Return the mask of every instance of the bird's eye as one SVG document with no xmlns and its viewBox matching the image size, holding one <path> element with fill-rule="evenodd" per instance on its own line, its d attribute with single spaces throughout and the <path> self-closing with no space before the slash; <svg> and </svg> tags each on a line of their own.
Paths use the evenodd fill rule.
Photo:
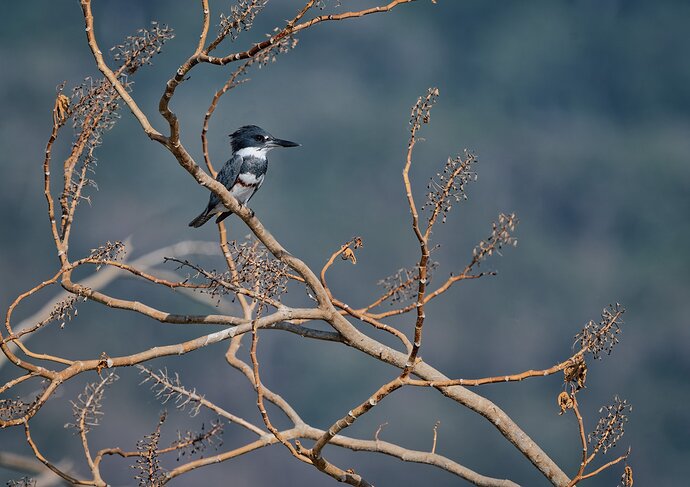
<svg viewBox="0 0 690 487">
<path fill-rule="evenodd" d="M 265 137 L 261 135 L 255 135 L 254 138 L 255 140 L 260 141 L 266 140 L 265 139 Z"/>
</svg>

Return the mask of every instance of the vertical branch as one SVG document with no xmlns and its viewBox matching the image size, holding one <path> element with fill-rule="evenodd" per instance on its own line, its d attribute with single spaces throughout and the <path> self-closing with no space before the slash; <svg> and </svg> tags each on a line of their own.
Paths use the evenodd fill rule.
<svg viewBox="0 0 690 487">
<path fill-rule="evenodd" d="M 242 75 L 253 62 L 254 61 L 250 59 L 235 70 L 226 82 L 222 88 L 215 93 L 211 103 L 205 114 L 201 133 L 202 149 L 206 165 L 212 177 L 216 178 L 216 172 L 211 162 L 208 147 L 207 135 L 210 119 L 214 112 L 221 97 L 227 92 L 242 82 L 243 81 L 237 81 L 237 78 Z"/>
<path fill-rule="evenodd" d="M 415 304 L 417 312 L 414 335 L 413 347 L 410 353 L 403 372 L 403 377 L 409 376 L 415 364 L 421 346 L 422 332 L 425 316 L 425 310 L 424 305 L 427 280 L 427 268 L 430 255 L 427 237 L 420 231 L 418 212 L 412 192 L 409 173 L 412 163 L 412 153 L 417 140 L 416 135 L 422 123 L 428 123 L 430 110 L 435 102 L 439 92 L 437 88 L 430 88 L 425 98 L 420 97 L 412 110 L 410 122 L 412 126 L 406 158 L 406 162 L 403 171 L 403 177 L 408 203 L 412 217 L 412 227 L 419 243 L 421 256 L 418 266 L 418 283 L 417 296 Z"/>
<path fill-rule="evenodd" d="M 281 433 L 271 422 L 264 403 L 264 393 L 259 371 L 259 364 L 257 356 L 258 332 L 257 325 L 258 321 L 254 320 L 252 328 L 252 338 L 250 350 L 250 356 L 253 368 L 253 378 L 257 394 L 257 399 L 256 403 L 263 421 L 267 428 L 276 438 L 280 442 L 289 450 L 292 455 L 306 463 L 311 463 L 311 460 L 298 452 L 294 445 L 284 438 Z"/>
<path fill-rule="evenodd" d="M 233 336 L 225 356 L 227 362 L 234 368 L 243 373 L 254 389 L 256 388 L 256 384 L 254 378 L 253 368 L 237 357 L 237 353 L 241 344 L 242 335 Z M 300 426 L 305 423 L 295 410 L 279 395 L 262 385 L 263 396 L 272 403 L 282 410 L 284 413 L 293 424 Z"/>
<path fill-rule="evenodd" d="M 195 55 L 197 55 L 201 53 L 205 45 L 209 30 L 210 22 L 210 13 L 208 0 L 201 0 L 203 17 L 202 31 L 199 37 L 199 41 L 196 48 Z"/>
<path fill-rule="evenodd" d="M 440 425 L 440 420 L 437 420 L 433 428 L 433 439 L 431 453 L 435 454 L 436 450 L 438 433 L 438 429 Z"/>
<path fill-rule="evenodd" d="M 67 113 L 69 102 L 69 98 L 62 93 L 61 89 L 56 98 L 53 110 L 53 127 L 45 151 L 45 155 L 43 167 L 44 179 L 44 194 L 47 201 L 48 209 L 48 215 L 51 227 L 51 230 L 61 264 L 64 266 L 67 262 L 64 246 L 61 241 L 57 225 L 55 214 L 55 205 L 53 196 L 51 190 L 51 174 L 50 165 L 52 157 L 52 148 L 57 138 L 59 130 L 64 124 L 67 118 Z"/>
<path fill-rule="evenodd" d="M 67 209 L 67 213 L 63 214 L 62 225 L 62 230 L 63 234 L 62 241 L 66 248 L 69 244 L 69 239 L 77 205 L 79 204 L 83 189 L 87 181 L 87 173 L 89 169 L 87 161 L 84 161 L 84 163 L 80 170 L 79 179 L 71 199 L 71 203 Z M 89 158 L 93 158 L 93 152 L 95 147 L 91 146 L 86 157 Z"/>
<path fill-rule="evenodd" d="M 225 222 L 221 222 L 218 224 L 219 232 L 219 237 L 220 247 L 224 256 L 226 263 L 231 275 L 231 283 L 240 288 L 240 282 L 236 264 L 230 250 L 227 238 L 227 228 Z M 243 294 L 237 293 L 236 295 L 246 319 L 251 319 L 251 312 L 250 305 L 247 299 Z"/>
<path fill-rule="evenodd" d="M 582 450 L 582 460 L 577 473 L 570 485 L 575 485 L 576 481 L 575 479 L 581 478 L 582 474 L 583 474 L 588 462 L 587 458 L 588 454 L 588 450 L 583 418 L 580 412 L 576 394 L 572 393 L 570 396 L 572 400 L 572 407 L 577 420 L 580 439 Z"/>
</svg>

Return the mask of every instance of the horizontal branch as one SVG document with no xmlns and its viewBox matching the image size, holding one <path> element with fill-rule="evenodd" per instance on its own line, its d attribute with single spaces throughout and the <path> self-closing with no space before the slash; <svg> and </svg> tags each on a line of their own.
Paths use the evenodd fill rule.
<svg viewBox="0 0 690 487">
<path fill-rule="evenodd" d="M 413 2 L 416 0 L 394 0 L 386 5 L 374 7 L 357 11 L 344 12 L 340 14 L 330 14 L 318 16 L 308 21 L 295 25 L 288 23 L 284 29 L 262 42 L 256 44 L 251 48 L 245 51 L 232 54 L 222 57 L 214 57 L 204 54 L 198 55 L 199 61 L 219 65 L 224 65 L 241 60 L 251 58 L 260 52 L 276 44 L 281 40 L 298 32 L 309 28 L 317 24 L 330 21 L 337 21 L 362 17 L 373 14 L 388 12 L 400 5 Z"/>
<path fill-rule="evenodd" d="M 144 271 L 162 262 L 165 255 L 213 255 L 218 253 L 218 246 L 212 242 L 198 241 L 184 241 L 158 249 L 143 255 L 129 262 L 125 258 L 125 262 Z M 17 337 L 39 322 L 46 320 L 56 304 L 74 294 L 64 290 L 56 295 L 36 312 L 10 328 Z M 116 268 L 107 267 L 83 279 L 80 283 L 83 287 L 95 290 L 102 289 L 121 275 Z M 18 297 L 15 304 L 9 308 L 6 320 L 6 328 L 11 320 L 12 312 L 21 300 L 34 294 L 39 290 L 57 281 L 64 271 L 62 270 L 30 291 Z M 6 355 L 0 355 L 0 368 L 6 363 L 7 359 Z M 132 245 L 128 238 L 123 246 L 131 252 Z M 23 341 L 29 339 L 31 335 L 25 337 Z"/>
<path fill-rule="evenodd" d="M 518 487 L 515 483 L 509 480 L 492 478 L 480 474 L 450 459 L 439 454 L 408 449 L 395 444 L 383 441 L 354 439 L 346 436 L 336 435 L 331 440 L 331 444 L 354 451 L 365 451 L 384 454 L 408 462 L 431 465 L 445 470 L 476 485 L 486 487 Z M 219 463 L 279 442 L 273 435 L 266 435 L 261 438 L 236 449 L 193 461 L 175 468 L 166 474 L 166 483 L 182 474 L 204 466 Z M 307 425 L 303 425 L 280 432 L 282 437 L 288 440 L 301 439 L 317 440 L 326 432 Z"/>
</svg>

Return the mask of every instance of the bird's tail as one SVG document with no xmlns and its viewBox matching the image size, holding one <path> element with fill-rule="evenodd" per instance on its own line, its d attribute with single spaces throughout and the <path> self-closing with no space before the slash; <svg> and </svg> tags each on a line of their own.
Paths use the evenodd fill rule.
<svg viewBox="0 0 690 487">
<path fill-rule="evenodd" d="M 192 227 L 197 228 L 201 226 L 211 219 L 214 214 L 207 208 L 198 216 L 189 223 L 189 226 Z"/>
</svg>

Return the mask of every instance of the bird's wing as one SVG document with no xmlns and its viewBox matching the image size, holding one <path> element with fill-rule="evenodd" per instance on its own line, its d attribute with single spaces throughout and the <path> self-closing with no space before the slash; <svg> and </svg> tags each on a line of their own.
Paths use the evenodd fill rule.
<svg viewBox="0 0 690 487">
<path fill-rule="evenodd" d="M 232 158 L 227 161 L 221 169 L 216 178 L 220 182 L 229 190 L 230 190 L 235 183 L 239 175 L 243 160 L 242 155 L 234 154 Z"/>
<path fill-rule="evenodd" d="M 216 180 L 223 184 L 229 191 L 238 179 L 243 161 L 242 155 L 234 154 L 233 157 L 226 162 L 216 176 Z M 208 207 L 213 208 L 220 203 L 220 199 L 212 192 Z"/>
</svg>

